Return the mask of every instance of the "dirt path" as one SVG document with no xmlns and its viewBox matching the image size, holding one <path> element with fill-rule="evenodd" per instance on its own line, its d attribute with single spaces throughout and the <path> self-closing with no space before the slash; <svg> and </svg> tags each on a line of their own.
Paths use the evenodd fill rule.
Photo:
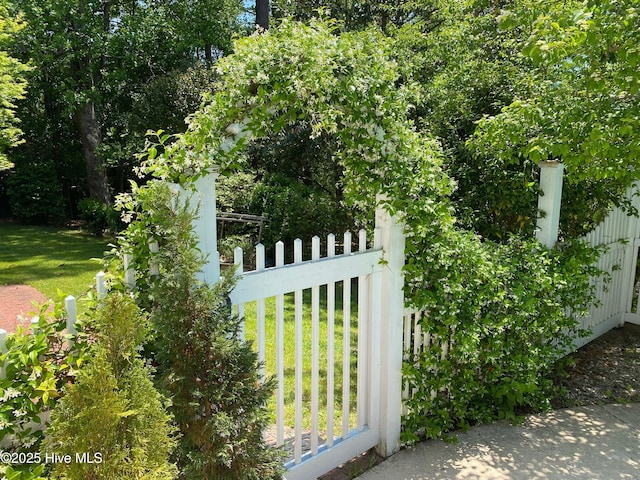
<svg viewBox="0 0 640 480">
<path fill-rule="evenodd" d="M 6 286 L 0 286 L 0 329 L 4 329 L 8 332 L 13 332 L 19 323 L 29 324 L 30 315 L 35 309 L 32 302 L 34 301 L 41 304 L 47 301 L 47 297 L 42 293 L 33 287 L 25 285 L 10 285 Z M 24 317 L 21 323 L 20 316 Z"/>
</svg>

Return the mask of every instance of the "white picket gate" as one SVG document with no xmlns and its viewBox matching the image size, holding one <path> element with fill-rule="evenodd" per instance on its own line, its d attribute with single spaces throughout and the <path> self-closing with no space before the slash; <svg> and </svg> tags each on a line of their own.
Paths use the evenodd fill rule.
<svg viewBox="0 0 640 480">
<path fill-rule="evenodd" d="M 405 237 L 401 225 L 383 209 L 377 209 L 374 238 L 368 240 L 364 231 L 359 232 L 357 252 L 351 250 L 351 233 L 344 234 L 340 253 L 335 235 L 329 235 L 323 248 L 318 237 L 312 239 L 311 258 L 303 260 L 302 239 L 294 242 L 292 263 L 285 264 L 285 246 L 280 242 L 276 245 L 275 266 L 266 268 L 264 246 L 256 247 L 256 267 L 254 271 L 243 272 L 243 253 L 241 249 L 234 250 L 234 262 L 238 269 L 239 279 L 229 298 L 240 316 L 245 316 L 245 305 L 255 302 L 256 330 L 256 347 L 260 361 L 273 361 L 277 383 L 275 441 L 278 446 L 293 443 L 292 457 L 287 463 L 286 480 L 313 479 L 373 447 L 385 457 L 399 449 L 400 441 L 402 401 L 402 338 L 404 309 L 403 274 Z M 216 250 L 215 228 L 209 220 L 215 212 L 215 172 L 198 180 L 198 203 L 207 205 L 207 216 L 194 219 L 194 232 L 206 232 L 199 248 L 209 257 L 200 278 L 208 282 L 216 282 L 219 275 L 219 256 Z M 295 416 L 293 423 L 293 438 L 285 438 L 285 403 L 289 393 L 293 393 Z M 342 336 L 337 335 L 335 327 L 337 284 L 342 288 Z M 294 365 L 284 365 L 284 347 L 294 343 Z M 294 370 L 293 392 L 285 392 L 285 370 Z M 285 341 L 285 322 L 294 322 L 293 342 Z M 305 320 L 303 293 L 310 289 L 310 313 Z M 275 347 L 269 351 L 266 347 L 267 330 L 275 331 Z M 326 318 L 320 319 L 320 291 L 326 294 Z M 285 317 L 286 295 L 293 296 L 293 314 Z M 305 356 L 305 328 L 310 328 L 310 355 Z M 325 351 L 320 351 L 321 324 L 326 331 Z M 355 389 L 351 387 L 352 358 L 356 360 Z M 351 327 L 357 328 L 357 345 L 351 346 Z M 336 360 L 342 372 L 340 385 L 335 382 Z M 310 392 L 304 392 L 304 375 L 310 376 Z M 268 301 L 275 306 L 272 316 L 266 314 Z M 326 368 L 324 383 L 320 384 L 321 368 Z M 335 352 L 334 343 L 342 344 L 342 352 Z M 351 311 L 352 294 L 358 307 Z M 340 425 L 333 424 L 336 416 L 341 417 Z M 320 357 L 327 359 L 321 366 Z M 321 416 L 327 419 L 320 425 Z"/>
<path fill-rule="evenodd" d="M 351 233 L 344 234 L 342 253 L 336 254 L 336 239 L 334 235 L 328 235 L 324 256 L 321 256 L 321 244 L 319 236 L 312 239 L 311 259 L 303 261 L 303 243 L 299 238 L 294 244 L 294 262 L 285 265 L 285 250 L 282 241 L 276 245 L 275 267 L 265 268 L 265 251 L 261 244 L 256 249 L 256 270 L 247 272 L 239 271 L 240 278 L 230 297 L 240 315 L 244 316 L 244 305 L 256 301 L 256 343 L 260 360 L 264 362 L 268 355 L 275 355 L 276 399 L 276 444 L 281 447 L 285 442 L 285 395 L 285 368 L 294 368 L 295 434 L 293 440 L 293 458 L 287 463 L 289 480 L 314 478 L 379 443 L 378 413 L 379 364 L 369 365 L 372 348 L 380 344 L 381 277 L 382 269 L 380 262 L 382 252 L 379 231 L 375 234 L 372 248 L 367 248 L 366 231 L 360 231 L 358 252 L 351 252 Z M 352 409 L 351 392 L 351 330 L 354 320 L 357 327 L 357 363 L 356 424 L 350 423 Z M 341 403 L 341 426 L 334 426 L 336 399 L 335 365 L 337 357 L 342 366 Z M 293 318 L 287 319 L 294 322 L 294 342 L 285 340 L 285 294 L 293 294 Z M 336 293 L 338 283 L 342 288 L 342 334 L 336 338 Z M 275 350 L 267 352 L 265 345 L 267 322 L 273 322 L 275 331 Z M 311 357 L 303 357 L 303 330 L 311 324 Z M 284 365 L 285 343 L 295 345 L 295 365 Z M 310 409 L 309 428 L 304 434 L 308 439 L 308 447 L 303 449 L 303 410 Z M 310 312 L 306 320 L 303 314 L 303 290 L 311 289 Z M 269 319 L 265 314 L 265 302 L 270 298 L 275 299 L 275 315 Z M 325 324 L 326 338 L 324 356 L 327 360 L 321 365 L 321 323 Z M 326 394 L 321 395 L 320 368 L 326 368 Z M 321 319 L 321 286 L 326 294 L 326 317 Z M 357 297 L 356 313 L 352 312 L 352 280 L 358 281 L 354 293 Z M 243 252 L 238 247 L 235 252 L 235 264 L 242 269 Z M 310 378 L 311 391 L 304 395 L 303 389 L 305 370 Z M 326 425 L 319 425 L 320 409 L 325 409 Z M 336 356 L 334 344 L 342 344 L 342 352 Z M 305 395 L 310 405 L 303 405 Z"/>
</svg>

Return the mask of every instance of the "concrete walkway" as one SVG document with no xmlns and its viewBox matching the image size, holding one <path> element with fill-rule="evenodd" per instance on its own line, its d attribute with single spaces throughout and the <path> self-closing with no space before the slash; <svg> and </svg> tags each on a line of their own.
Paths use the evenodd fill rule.
<svg viewBox="0 0 640 480">
<path fill-rule="evenodd" d="M 509 421 L 475 427 L 464 433 L 458 434 L 458 444 L 447 444 L 443 441 L 426 441 L 412 449 L 402 450 L 379 465 L 359 476 L 357 480 L 429 480 L 433 479 L 460 480 L 480 479 L 485 480 L 583 479 L 606 480 L 630 479 L 640 480 L 640 404 L 622 405 L 586 406 L 527 417 L 523 425 L 514 426 Z"/>
</svg>

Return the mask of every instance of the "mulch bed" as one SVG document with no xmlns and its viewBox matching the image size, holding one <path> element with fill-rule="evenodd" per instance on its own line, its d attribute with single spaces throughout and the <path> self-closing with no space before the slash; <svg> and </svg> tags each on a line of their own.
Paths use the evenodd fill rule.
<svg viewBox="0 0 640 480">
<path fill-rule="evenodd" d="M 557 379 L 557 384 L 565 388 L 567 392 L 566 398 L 558 399 L 554 402 L 554 408 L 563 408 L 584 405 L 594 405 L 612 403 L 625 403 L 640 402 L 640 325 L 626 324 L 621 328 L 617 328 L 610 331 L 586 345 L 570 356 L 574 364 L 566 368 L 566 377 Z"/>
</svg>

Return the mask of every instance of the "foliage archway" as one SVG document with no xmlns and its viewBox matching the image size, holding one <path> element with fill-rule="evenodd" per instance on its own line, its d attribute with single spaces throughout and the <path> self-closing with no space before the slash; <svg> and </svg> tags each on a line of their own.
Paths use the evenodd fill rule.
<svg viewBox="0 0 640 480">
<path fill-rule="evenodd" d="M 399 69 L 391 57 L 391 43 L 376 30 L 335 36 L 332 23 L 313 21 L 308 25 L 285 21 L 278 29 L 239 40 L 235 47 L 235 54 L 220 60 L 218 67 L 222 80 L 217 93 L 207 96 L 201 109 L 188 119 L 189 129 L 172 143 L 165 144 L 171 137 L 160 135 L 162 149 L 157 144 L 148 149 L 144 170 L 159 178 L 187 182 L 214 165 L 226 172 L 242 167 L 245 151 L 250 142 L 270 137 L 295 124 L 307 126 L 314 138 L 332 137 L 336 146 L 332 156 L 344 167 L 345 194 L 350 202 L 373 207 L 377 193 L 386 193 L 388 206 L 395 212 L 406 210 L 398 201 L 430 205 L 424 210 L 432 215 L 431 221 L 446 222 L 450 220 L 448 208 L 438 201 L 450 192 L 452 184 L 442 172 L 439 146 L 435 140 L 418 134 L 406 119 L 413 91 L 411 84 L 399 85 Z"/>
<path fill-rule="evenodd" d="M 186 133 L 173 137 L 158 131 L 158 141 L 147 148 L 143 172 L 158 179 L 176 181 L 187 186 L 210 168 L 219 167 L 223 173 L 243 168 L 248 145 L 302 122 L 315 138 L 332 139 L 333 157 L 344 169 L 344 189 L 348 202 L 370 208 L 381 205 L 405 223 L 405 299 L 408 304 L 424 311 L 422 331 L 444 342 L 405 361 L 405 377 L 415 394 L 407 402 L 409 413 L 405 419 L 405 440 L 416 440 L 416 430 L 433 437 L 455 427 L 502 416 L 513 416 L 517 406 L 527 405 L 536 408 L 544 407 L 551 383 L 541 378 L 571 341 L 576 322 L 565 312 L 582 310 L 591 300 L 590 272 L 595 253 L 575 244 L 551 251 L 532 239 L 514 238 L 504 244 L 495 244 L 457 228 L 448 196 L 455 184 L 441 171 L 441 149 L 433 138 L 417 133 L 407 117 L 414 94 L 412 83 L 400 77 L 390 41 L 376 30 L 337 35 L 331 22 L 313 20 L 307 25 L 286 21 L 271 31 L 237 41 L 234 55 L 222 59 L 218 66 L 221 75 L 218 91 L 206 97 L 199 111 L 189 118 Z M 449 354 L 445 357 L 441 350 L 446 342 Z"/>
</svg>

